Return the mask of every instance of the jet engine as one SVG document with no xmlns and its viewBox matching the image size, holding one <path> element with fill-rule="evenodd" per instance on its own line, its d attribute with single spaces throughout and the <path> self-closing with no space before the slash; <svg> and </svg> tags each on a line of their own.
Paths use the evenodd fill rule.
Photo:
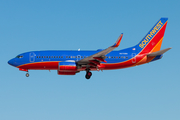
<svg viewBox="0 0 180 120">
<path fill-rule="evenodd" d="M 58 69 L 58 75 L 75 75 L 77 72 L 77 66 L 75 62 L 76 61 L 66 61 L 64 62 L 59 62 Z"/>
</svg>

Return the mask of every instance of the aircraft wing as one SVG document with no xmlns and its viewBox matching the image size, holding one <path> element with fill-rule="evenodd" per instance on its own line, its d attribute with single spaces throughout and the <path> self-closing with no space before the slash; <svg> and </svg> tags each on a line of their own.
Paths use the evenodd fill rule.
<svg viewBox="0 0 180 120">
<path fill-rule="evenodd" d="M 86 58 L 82 59 L 78 61 L 77 62 L 78 65 L 86 65 L 95 66 L 100 65 L 101 62 L 107 62 L 103 59 L 105 59 L 105 55 L 109 53 L 119 46 L 120 43 L 123 36 L 123 33 L 122 33 L 114 44 L 115 45 L 113 45 L 106 49 L 101 51 Z"/>
</svg>

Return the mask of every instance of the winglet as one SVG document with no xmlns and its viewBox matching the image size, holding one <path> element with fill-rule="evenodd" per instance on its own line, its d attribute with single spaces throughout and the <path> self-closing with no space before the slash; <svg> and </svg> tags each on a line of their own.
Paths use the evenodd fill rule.
<svg viewBox="0 0 180 120">
<path fill-rule="evenodd" d="M 123 36 L 123 33 L 121 33 L 121 34 L 115 43 L 112 47 L 118 47 L 120 43 Z"/>
</svg>

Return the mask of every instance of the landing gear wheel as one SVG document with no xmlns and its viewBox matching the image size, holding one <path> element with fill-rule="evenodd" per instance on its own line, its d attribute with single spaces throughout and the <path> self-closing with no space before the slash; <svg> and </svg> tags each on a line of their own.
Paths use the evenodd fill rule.
<svg viewBox="0 0 180 120">
<path fill-rule="evenodd" d="M 26 77 L 29 77 L 29 73 L 26 73 Z"/>
<path fill-rule="evenodd" d="M 92 75 L 92 73 L 91 72 L 87 72 L 85 76 L 87 78 L 85 79 L 90 79 Z"/>
</svg>

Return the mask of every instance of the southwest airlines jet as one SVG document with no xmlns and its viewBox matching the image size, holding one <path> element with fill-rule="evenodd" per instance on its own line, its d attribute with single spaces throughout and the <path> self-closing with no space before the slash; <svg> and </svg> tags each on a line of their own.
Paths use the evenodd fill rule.
<svg viewBox="0 0 180 120">
<path fill-rule="evenodd" d="M 15 67 L 19 68 L 20 71 L 27 71 L 26 76 L 29 77 L 29 75 L 28 71 L 31 70 L 57 70 L 58 75 L 75 75 L 75 74 L 80 72 L 81 71 L 86 71 L 86 76 L 85 74 L 86 79 L 91 79 L 89 78 L 93 75 L 91 71 L 108 70 L 119 69 L 136 66 L 139 65 L 151 62 L 162 58 L 163 54 L 167 51 L 171 49 L 172 48 L 168 48 L 161 50 L 160 50 L 164 35 L 168 19 L 169 18 L 161 18 L 152 28 L 138 44 L 132 47 L 116 51 L 112 51 L 118 47 L 120 43 L 123 36 L 123 34 L 120 35 L 120 36 L 114 44 L 106 49 L 101 50 L 87 51 L 83 51 L 79 50 L 75 51 L 66 51 L 56 50 L 48 51 L 50 50 L 44 51 L 33 51 L 20 54 L 16 57 L 8 61 L 8 65 L 9 64 Z"/>
</svg>

